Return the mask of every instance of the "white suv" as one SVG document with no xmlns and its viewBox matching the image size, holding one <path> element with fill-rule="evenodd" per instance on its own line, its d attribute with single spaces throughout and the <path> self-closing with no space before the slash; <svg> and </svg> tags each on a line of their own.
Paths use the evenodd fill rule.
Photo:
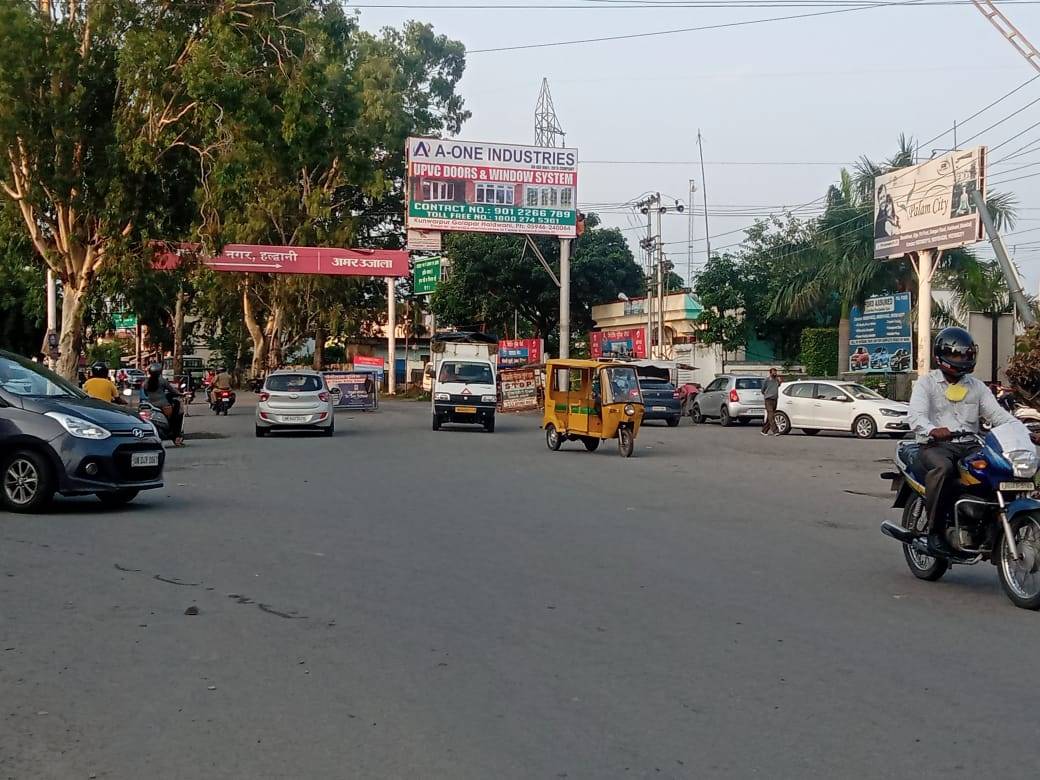
<svg viewBox="0 0 1040 780">
<path fill-rule="evenodd" d="M 262 437 L 272 430 L 320 430 L 327 436 L 333 436 L 335 425 L 334 408 L 329 390 L 323 376 L 316 372 L 307 370 L 283 370 L 269 373 L 259 394 L 256 410 L 256 437 Z"/>
<path fill-rule="evenodd" d="M 780 434 L 787 434 L 794 428 L 800 428 L 806 434 L 813 435 L 822 430 L 851 432 L 860 439 L 872 439 L 880 432 L 901 439 L 909 429 L 907 404 L 889 400 L 863 385 L 850 382 L 819 380 L 800 380 L 784 383 L 781 387 L 775 421 Z"/>
</svg>

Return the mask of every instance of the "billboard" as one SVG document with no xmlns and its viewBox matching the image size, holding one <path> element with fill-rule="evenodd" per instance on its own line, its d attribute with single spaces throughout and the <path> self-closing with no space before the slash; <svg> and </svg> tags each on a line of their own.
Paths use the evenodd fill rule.
<svg viewBox="0 0 1040 780">
<path fill-rule="evenodd" d="M 499 368 L 516 367 L 543 362 L 544 350 L 544 341 L 540 339 L 528 338 L 530 339 L 503 339 L 499 341 L 498 364 Z"/>
<path fill-rule="evenodd" d="M 607 357 L 622 357 L 647 358 L 645 327 L 595 331 L 589 334 L 591 356 L 595 359 Z"/>
<path fill-rule="evenodd" d="M 331 371 L 323 373 L 332 394 L 335 405 L 344 408 L 366 410 L 378 408 L 377 383 L 373 378 L 373 374 L 364 372 L 342 372 Z"/>
<path fill-rule="evenodd" d="M 848 370 L 854 372 L 889 372 L 898 373 L 910 371 L 913 365 L 913 342 L 911 318 L 911 298 L 908 292 L 892 295 L 871 297 L 865 301 L 862 309 L 858 306 L 852 307 L 850 319 L 849 362 Z"/>
<path fill-rule="evenodd" d="M 426 138 L 409 138 L 407 142 L 407 226 L 409 230 L 462 231 L 535 234 L 574 238 L 577 232 L 577 150 Z"/>
<path fill-rule="evenodd" d="M 503 369 L 499 375 L 501 392 L 500 409 L 504 411 L 524 411 L 538 409 L 539 407 L 537 380 L 534 369 Z"/>
<path fill-rule="evenodd" d="M 427 295 L 435 292 L 441 277 L 441 257 L 436 257 L 416 259 L 413 265 L 413 294 L 418 295 Z"/>
<path fill-rule="evenodd" d="M 955 151 L 912 167 L 897 170 L 875 178 L 874 242 L 876 259 L 898 257 L 918 250 L 954 248 L 974 243 L 983 237 L 981 220 L 972 197 L 975 190 L 985 197 L 986 146 L 969 150 Z"/>
<path fill-rule="evenodd" d="M 404 250 L 323 248 L 227 244 L 220 255 L 203 261 L 206 266 L 217 271 L 331 275 L 396 277 L 407 276 L 409 272 L 409 253 Z"/>
<path fill-rule="evenodd" d="M 407 233 L 406 245 L 409 250 L 416 251 L 431 251 L 440 252 L 442 249 L 441 232 L 437 231 L 432 231 L 409 229 Z"/>
</svg>

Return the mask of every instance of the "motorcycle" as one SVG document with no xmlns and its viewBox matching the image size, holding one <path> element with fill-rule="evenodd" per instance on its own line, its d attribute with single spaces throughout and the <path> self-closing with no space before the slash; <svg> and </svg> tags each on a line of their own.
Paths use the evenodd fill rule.
<svg viewBox="0 0 1040 780">
<path fill-rule="evenodd" d="M 902 543 L 904 556 L 912 574 L 921 580 L 936 581 L 953 565 L 971 565 L 987 560 L 997 567 L 999 579 L 1008 598 L 1018 607 L 1034 610 L 1040 609 L 1040 500 L 1028 497 L 1035 489 L 1034 481 L 1038 468 L 1037 452 L 1024 425 L 1014 422 L 998 426 L 983 435 L 964 432 L 954 433 L 954 440 L 977 443 L 977 448 L 958 462 L 959 481 L 952 502 L 952 520 L 946 531 L 948 542 L 957 553 L 956 557 L 932 556 L 927 545 L 927 518 L 925 510 L 925 470 L 919 459 L 920 445 L 905 440 L 897 446 L 895 461 L 897 471 L 881 473 L 882 478 L 891 480 L 896 496 L 894 507 L 903 509 L 901 524 L 883 521 L 881 532 Z"/>
<path fill-rule="evenodd" d="M 233 391 L 228 390 L 214 389 L 212 393 L 211 410 L 217 415 L 223 413 L 226 417 L 235 400 L 235 395 Z"/>
<path fill-rule="evenodd" d="M 150 423 L 155 429 L 156 433 L 161 440 L 168 441 L 172 440 L 170 429 L 169 421 L 164 413 L 159 409 L 148 402 L 142 401 L 138 407 L 138 415 L 143 422 Z"/>
<path fill-rule="evenodd" d="M 256 376 L 250 380 L 250 388 L 253 393 L 258 393 L 262 390 L 265 379 L 261 376 Z"/>
</svg>

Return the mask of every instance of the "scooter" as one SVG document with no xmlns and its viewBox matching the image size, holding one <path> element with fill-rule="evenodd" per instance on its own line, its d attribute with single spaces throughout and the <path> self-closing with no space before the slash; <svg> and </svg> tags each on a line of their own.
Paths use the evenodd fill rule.
<svg viewBox="0 0 1040 780">
<path fill-rule="evenodd" d="M 217 415 L 223 414 L 226 416 L 234 404 L 235 400 L 235 392 L 228 390 L 214 389 L 212 393 L 211 410 Z"/>
<path fill-rule="evenodd" d="M 166 416 L 162 411 L 146 401 L 141 401 L 138 407 L 138 415 L 142 421 L 152 424 L 160 440 L 167 441 L 172 441 L 169 422 Z"/>
<path fill-rule="evenodd" d="M 1040 609 L 1040 501 L 1028 496 L 1036 489 L 1034 482 L 1038 468 L 1037 452 L 1025 425 L 1016 421 L 997 426 L 983 435 L 965 432 L 953 433 L 953 440 L 976 444 L 977 448 L 958 462 L 959 481 L 953 498 L 952 519 L 945 535 L 956 556 L 934 556 L 926 541 L 928 521 L 925 510 L 925 470 L 920 461 L 920 445 L 905 440 L 897 446 L 895 461 L 897 471 L 881 473 L 882 478 L 891 480 L 896 496 L 894 506 L 903 510 L 901 523 L 882 522 L 882 533 L 902 543 L 904 556 L 912 574 L 921 580 L 936 581 L 953 565 L 973 565 L 986 559 L 996 566 L 1001 584 L 1008 598 L 1018 607 L 1034 610 Z"/>
</svg>

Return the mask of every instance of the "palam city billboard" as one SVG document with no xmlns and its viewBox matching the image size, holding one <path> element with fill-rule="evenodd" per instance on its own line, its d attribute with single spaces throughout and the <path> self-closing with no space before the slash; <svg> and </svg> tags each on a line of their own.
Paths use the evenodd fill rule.
<svg viewBox="0 0 1040 780">
<path fill-rule="evenodd" d="M 953 248 L 975 243 L 983 238 L 981 219 L 971 194 L 977 191 L 985 198 L 986 146 L 967 150 L 958 150 L 918 165 L 897 170 L 875 178 L 874 256 L 878 259 L 897 257 L 920 250 Z"/>
<path fill-rule="evenodd" d="M 463 231 L 536 234 L 572 238 L 576 236 L 577 214 L 577 150 L 425 138 L 409 138 L 407 142 L 407 227 L 414 230 Z"/>
</svg>

